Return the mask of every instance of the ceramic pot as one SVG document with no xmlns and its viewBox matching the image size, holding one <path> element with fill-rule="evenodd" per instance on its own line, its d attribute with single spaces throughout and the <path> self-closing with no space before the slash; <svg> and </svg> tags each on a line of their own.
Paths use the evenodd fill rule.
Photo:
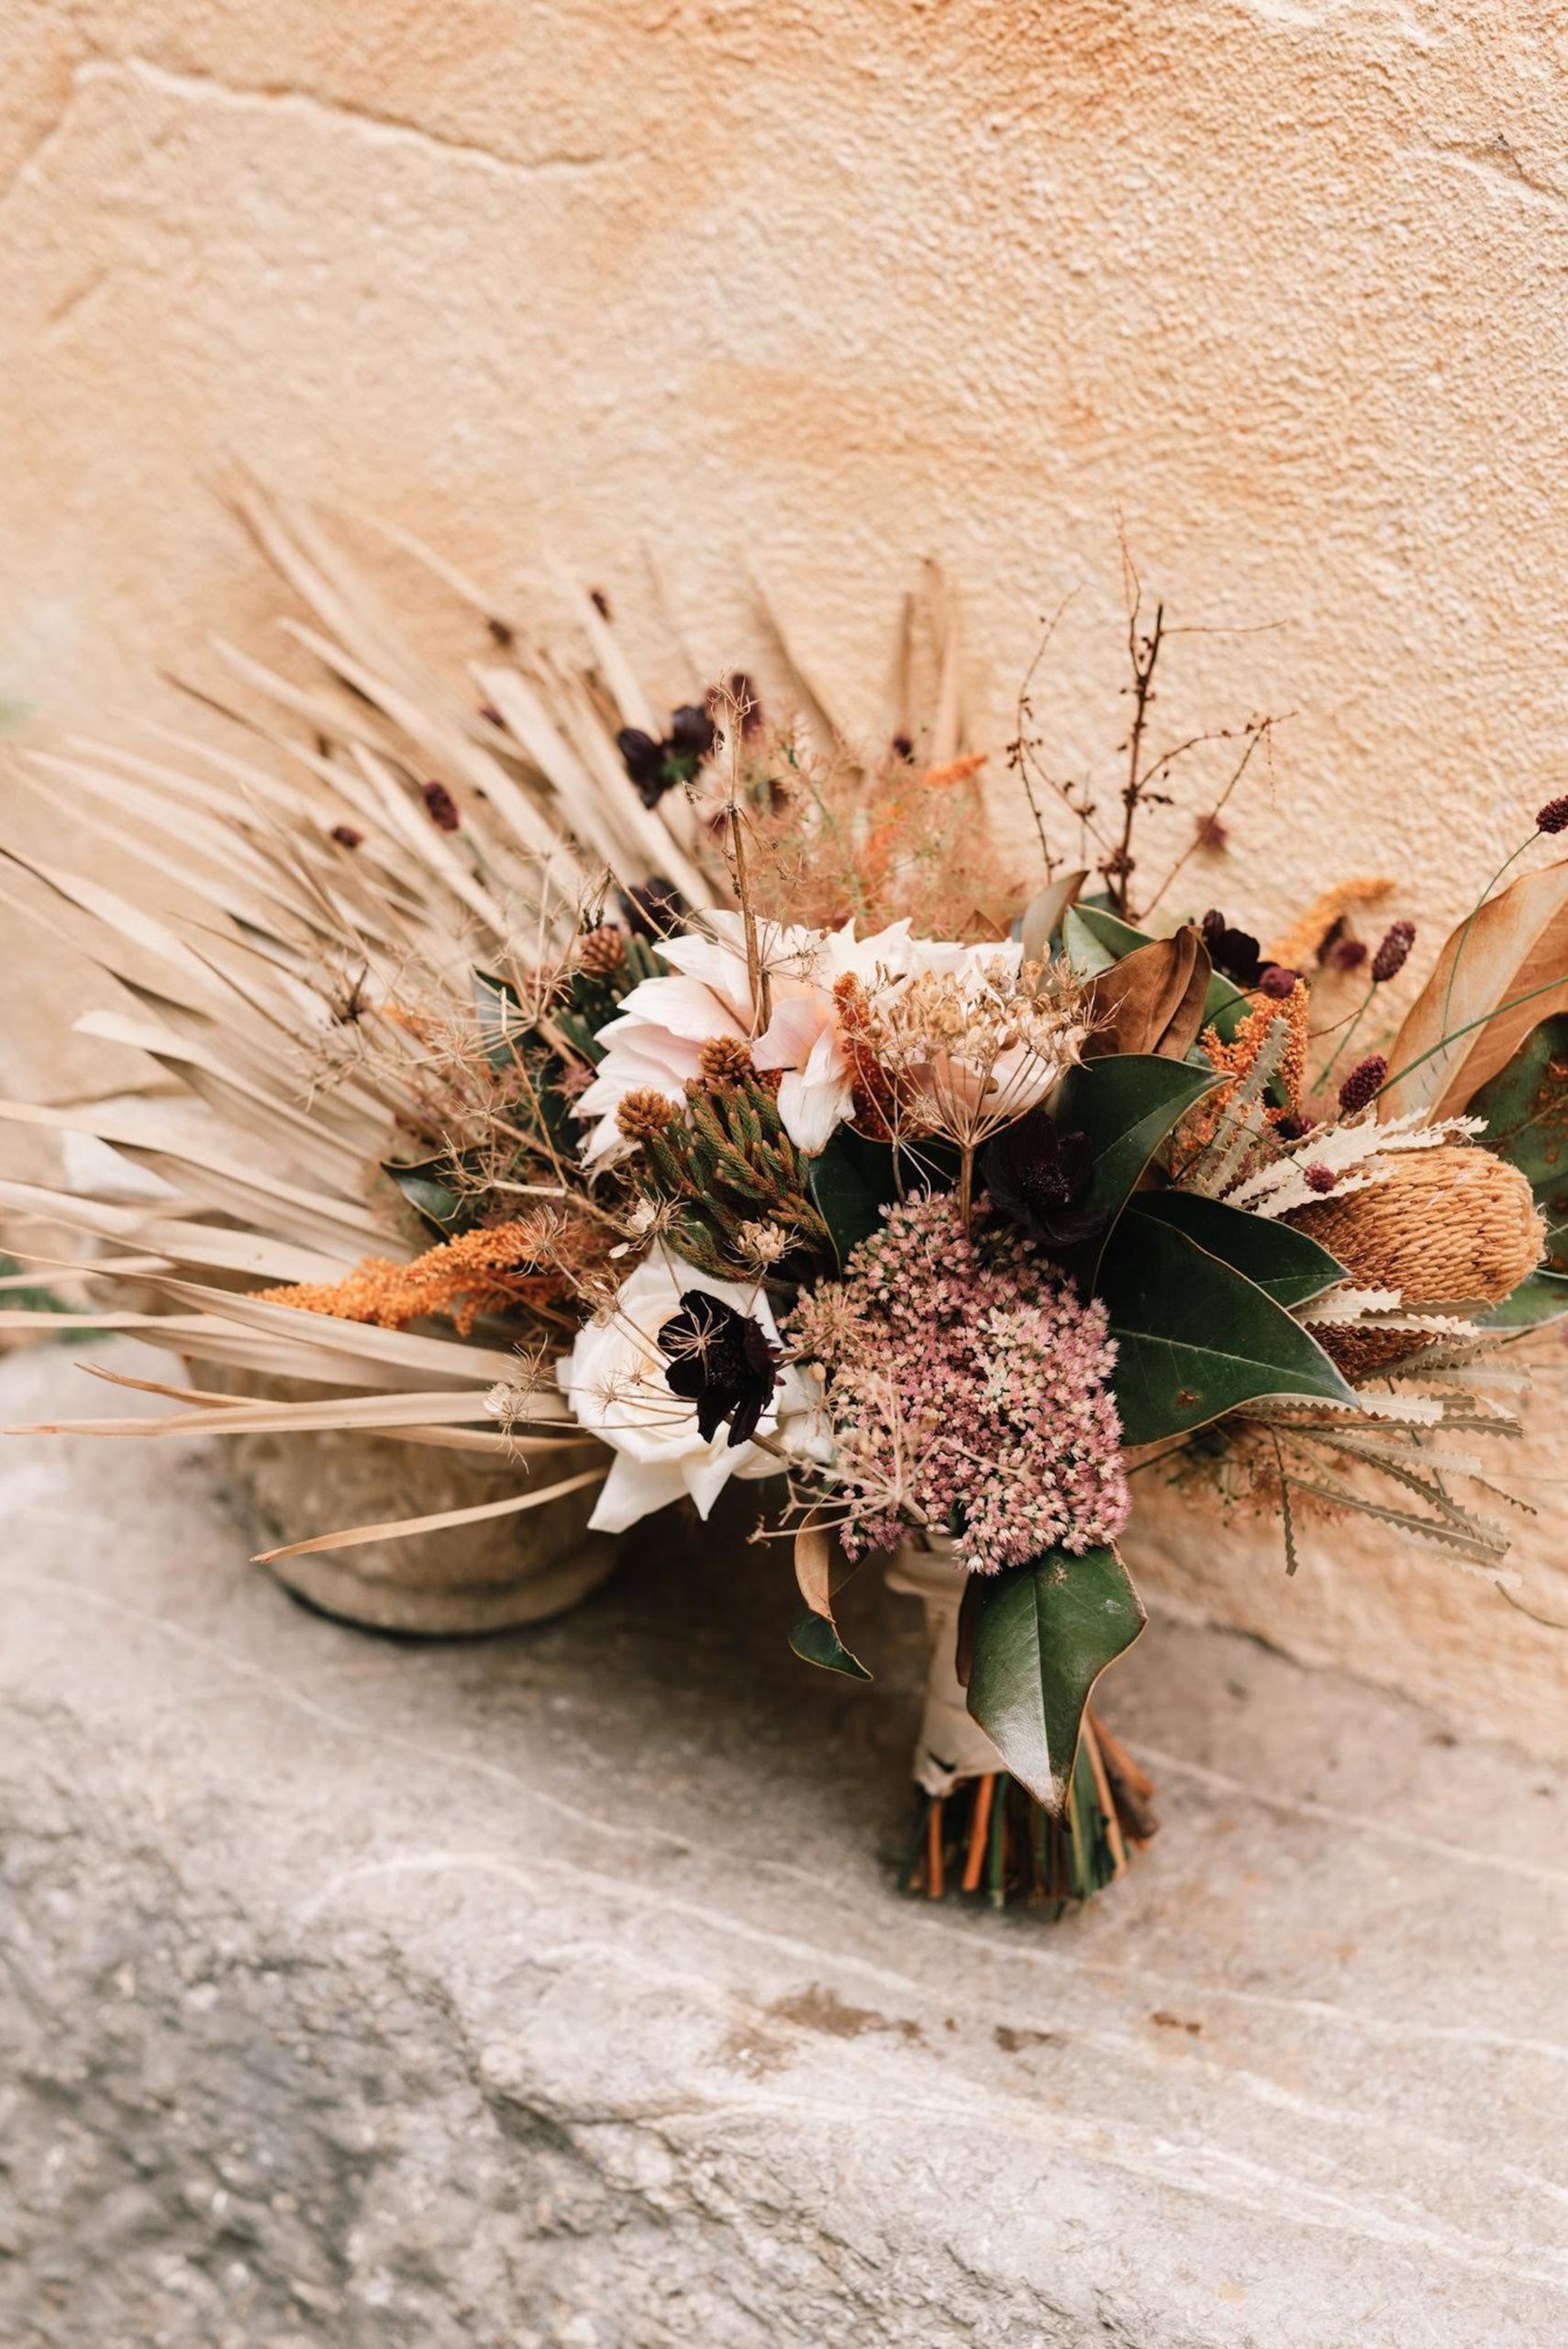
<svg viewBox="0 0 1568 2349">
<path fill-rule="evenodd" d="M 276 1561 L 269 1569 L 292 1593 L 328 1615 L 367 1629 L 430 1636 L 473 1636 L 547 1620 L 574 1606 L 606 1581 L 618 1559 L 621 1538 L 590 1531 L 587 1524 L 598 1490 L 590 1486 L 534 1508 L 432 1532 Z M 502 1457 L 334 1431 L 302 1433 L 259 1432 L 222 1438 L 233 1482 L 251 1520 L 259 1551 L 358 1523 L 385 1522 L 498 1500 L 519 1488 L 520 1469 Z M 205 1363 L 192 1364 L 193 1383 L 210 1390 L 291 1400 L 314 1391 L 302 1384 Z M 532 1474 L 541 1484 L 552 1481 L 547 1458 L 535 1455 Z"/>
</svg>

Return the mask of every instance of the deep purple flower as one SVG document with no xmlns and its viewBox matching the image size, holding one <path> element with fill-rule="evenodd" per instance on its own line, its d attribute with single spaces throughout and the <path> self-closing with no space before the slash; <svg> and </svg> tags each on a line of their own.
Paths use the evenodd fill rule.
<svg viewBox="0 0 1568 2349">
<path fill-rule="evenodd" d="M 981 1160 L 987 1193 L 1009 1219 L 1046 1246 L 1066 1246 L 1089 1236 L 1102 1219 L 1075 1205 L 1086 1184 L 1091 1165 L 1091 1147 L 1083 1132 L 1062 1132 L 1054 1119 L 1042 1108 L 1037 1108 L 998 1132 L 985 1148 Z"/>
<path fill-rule="evenodd" d="M 661 1326 L 658 1344 L 667 1358 L 666 1381 L 673 1394 L 696 1404 L 699 1432 L 709 1442 L 726 1419 L 730 1423 L 726 1448 L 736 1448 L 751 1441 L 773 1396 L 779 1376 L 773 1350 L 761 1324 L 710 1292 L 696 1287 L 683 1293 L 680 1312 Z"/>
<path fill-rule="evenodd" d="M 1262 975 L 1261 950 L 1257 938 L 1228 924 L 1221 911 L 1212 907 L 1202 918 L 1201 932 L 1213 966 L 1243 988 L 1256 987 Z"/>
<path fill-rule="evenodd" d="M 1551 835 L 1558 834 L 1568 829 L 1568 796 L 1560 796 L 1551 800 L 1539 811 L 1536 821 L 1539 832 Z"/>
<path fill-rule="evenodd" d="M 1360 968 L 1367 961 L 1369 949 L 1363 941 L 1349 937 L 1340 937 L 1335 940 L 1329 949 L 1327 959 L 1335 970 L 1348 974 Z"/>
<path fill-rule="evenodd" d="M 1351 1069 L 1340 1085 L 1339 1097 L 1341 1112 L 1347 1117 L 1352 1117 L 1367 1107 L 1381 1090 L 1388 1075 L 1388 1062 L 1384 1054 L 1374 1053 L 1365 1057 Z"/>
<path fill-rule="evenodd" d="M 629 727 L 620 729 L 617 736 L 617 746 L 627 773 L 646 806 L 653 807 L 673 781 L 673 777 L 665 778 L 663 745 L 643 729 Z"/>
</svg>

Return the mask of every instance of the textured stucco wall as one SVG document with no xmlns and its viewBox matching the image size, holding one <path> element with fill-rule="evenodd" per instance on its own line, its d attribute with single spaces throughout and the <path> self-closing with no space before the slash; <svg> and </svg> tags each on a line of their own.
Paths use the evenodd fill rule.
<svg viewBox="0 0 1568 2349">
<path fill-rule="evenodd" d="M 390 511 L 486 577 L 515 582 L 552 550 L 637 611 L 651 543 L 703 660 L 745 652 L 743 565 L 764 570 L 821 673 L 869 723 L 896 592 L 918 554 L 938 554 L 966 593 L 974 692 L 1000 740 L 1041 611 L 1077 588 L 1038 702 L 1065 766 L 1104 760 L 1118 737 L 1116 515 L 1178 618 L 1273 629 L 1184 639 L 1162 716 L 1176 729 L 1263 707 L 1294 713 L 1273 783 L 1240 807 L 1233 830 L 1265 923 L 1347 866 L 1397 874 L 1418 920 L 1451 917 L 1563 773 L 1568 673 L 1559 655 L 1568 262 L 1568 26 L 1560 13 L 1469 0 L 922 0 L 404 5 L 216 6 L 204 0 L 26 1 L 0 24 L 0 686 L 45 730 L 149 708 L 154 666 L 194 656 L 207 628 L 251 633 L 272 610 L 271 590 L 212 491 L 235 451 L 289 486 Z M 1568 1742 L 1560 1642 L 1448 1568 L 1369 1544 L 1281 1594 L 1272 1553 L 1224 1565 L 1201 1541 L 1178 1579 L 1240 1619 L 1374 1673 L 1396 1632 L 1392 1669 L 1427 1693 L 1545 1745 Z M 68 1082 L 50 1039 L 70 988 L 11 981 L 10 1080 Z M 1551 1536 L 1541 1537 L 1531 1602 L 1568 1616 Z M 1235 901 L 1217 867 L 1198 885 Z"/>
</svg>

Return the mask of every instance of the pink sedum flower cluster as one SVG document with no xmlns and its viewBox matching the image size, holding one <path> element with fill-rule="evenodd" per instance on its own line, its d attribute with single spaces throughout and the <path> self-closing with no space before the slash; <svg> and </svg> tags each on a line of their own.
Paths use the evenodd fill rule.
<svg viewBox="0 0 1568 2349">
<path fill-rule="evenodd" d="M 988 1574 L 1028 1563 L 1055 1546 L 1075 1554 L 1112 1542 L 1129 1517 L 1129 1498 L 1120 1457 L 1120 1426 L 1109 1382 L 1116 1353 L 1102 1304 L 1084 1301 L 1037 1245 L 979 1205 L 966 1238 L 954 1197 L 934 1193 L 887 1210 L 884 1228 L 852 1251 L 843 1279 L 803 1297 L 785 1328 L 801 1358 L 821 1365 L 845 1516 L 840 1531 L 848 1553 L 897 1546 L 912 1521 L 954 1536 L 965 1569 Z"/>
</svg>

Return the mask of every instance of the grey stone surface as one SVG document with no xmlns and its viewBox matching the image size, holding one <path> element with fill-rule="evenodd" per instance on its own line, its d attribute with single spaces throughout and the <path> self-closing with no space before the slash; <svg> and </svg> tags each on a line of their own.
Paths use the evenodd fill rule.
<svg viewBox="0 0 1568 2349">
<path fill-rule="evenodd" d="M 215 1456 L 194 1448 L 19 1441 L 1 1447 L 0 2336 L 8 2349 L 628 2348 L 1121 2344 L 1121 2349 L 1549 2344 L 1568 2337 L 1564 1787 L 1502 1748 L 1460 1746 L 1412 1707 L 1293 1666 L 1249 1642 L 1159 1622 L 1106 1687 L 1106 1711 L 1160 1775 L 1165 1831 L 1129 1883 L 1067 1924 L 899 1900 L 889 1876 L 907 1823 L 901 1774 L 917 1709 L 917 1628 L 901 1604 L 867 1591 L 851 1609 L 856 1643 L 882 1667 L 869 1691 L 811 1674 L 786 1655 L 787 1558 L 659 1530 L 605 1592 L 557 1625 L 458 1648 L 388 1642 L 310 1617 L 252 1567 Z M 0 1365 L 0 1417 L 82 1407 L 84 1385 L 53 1347 Z"/>
</svg>

